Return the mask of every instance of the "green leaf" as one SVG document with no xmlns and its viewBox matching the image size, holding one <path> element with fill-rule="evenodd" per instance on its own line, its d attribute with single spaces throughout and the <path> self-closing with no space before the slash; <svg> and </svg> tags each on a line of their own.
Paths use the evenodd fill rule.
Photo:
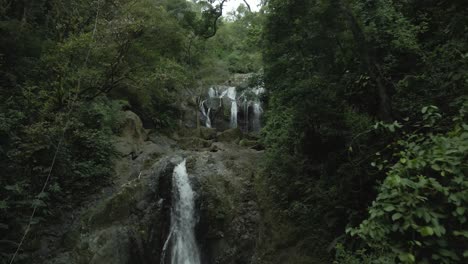
<svg viewBox="0 0 468 264">
<path fill-rule="evenodd" d="M 35 207 L 46 207 L 46 204 L 44 203 L 45 202 L 39 199 L 34 199 L 32 203 L 32 206 Z"/>
<path fill-rule="evenodd" d="M 455 231 L 452 233 L 456 236 L 465 236 L 463 237 L 468 238 L 468 231 L 464 230 L 465 231 Z"/>
<path fill-rule="evenodd" d="M 396 209 L 395 208 L 393 205 L 388 205 L 384 207 L 384 210 L 388 212 L 390 212 Z"/>
<path fill-rule="evenodd" d="M 8 204 L 6 200 L 0 200 L 0 209 L 7 209 L 9 208 Z"/>
<path fill-rule="evenodd" d="M 430 236 L 434 234 L 434 230 L 431 227 L 427 226 L 422 228 L 418 231 L 420 232 L 422 236 Z"/>
<path fill-rule="evenodd" d="M 413 254 L 409 253 L 402 253 L 398 256 L 399 258 L 402 262 L 410 263 L 414 263 L 415 261 L 415 256 Z"/>
<path fill-rule="evenodd" d="M 48 197 L 48 193 L 44 192 L 42 192 L 38 194 L 37 197 L 39 199 L 43 199 Z"/>
<path fill-rule="evenodd" d="M 396 213 L 392 215 L 392 220 L 395 221 L 401 218 L 402 216 L 402 214 L 400 213 Z"/>
<path fill-rule="evenodd" d="M 440 171 L 441 169 L 439 165 L 437 164 L 433 164 L 431 167 L 432 169 L 436 171 Z"/>
<path fill-rule="evenodd" d="M 454 251 L 449 250 L 445 249 L 441 249 L 440 248 L 439 253 L 442 255 L 446 257 L 448 257 L 454 260 L 459 260 L 459 258 Z"/>
</svg>

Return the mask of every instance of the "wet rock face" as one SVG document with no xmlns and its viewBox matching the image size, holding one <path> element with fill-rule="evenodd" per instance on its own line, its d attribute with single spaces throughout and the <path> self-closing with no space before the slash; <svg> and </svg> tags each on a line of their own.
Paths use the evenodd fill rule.
<svg viewBox="0 0 468 264">
<path fill-rule="evenodd" d="M 252 263 L 258 231 L 260 216 L 253 182 L 259 161 L 262 153 L 254 150 L 239 147 L 233 144 L 215 143 L 218 148 L 217 152 L 204 151 L 189 155 L 187 159 L 187 172 L 192 175 L 195 189 L 198 195 L 197 200 L 200 221 L 197 227 L 197 236 L 202 254 L 202 263 L 209 264 L 221 263 L 225 264 L 244 263 Z"/>
<path fill-rule="evenodd" d="M 199 219 L 196 229 L 197 241 L 201 251 L 203 264 L 216 264 L 252 263 L 259 226 L 259 212 L 253 181 L 263 152 L 248 148 L 253 145 L 255 139 L 241 133 L 239 129 L 228 130 L 218 135 L 215 130 L 206 128 L 189 130 L 175 141 L 155 133 L 148 134 L 141 125 L 141 121 L 130 112 L 124 112 L 128 119 L 121 135 L 116 144 L 125 143 L 127 147 L 119 149 L 121 155 L 116 160 L 114 185 L 107 188 L 101 193 L 90 198 L 88 203 L 70 214 L 70 223 L 48 228 L 62 230 L 53 238 L 48 238 L 47 250 L 35 253 L 32 263 L 69 264 L 149 264 L 160 263 L 161 253 L 169 232 L 172 197 L 172 178 L 174 167 L 182 161 L 184 156 L 187 160 L 187 172 L 196 195 L 196 205 Z M 239 146 L 241 138 L 245 147 Z"/>
<path fill-rule="evenodd" d="M 161 249 L 169 231 L 170 221 L 172 174 L 174 168 L 183 158 L 175 156 L 164 158 L 156 163 L 151 169 L 144 171 L 140 177 L 125 184 L 120 190 L 109 197 L 85 209 L 80 220 L 75 223 L 65 235 L 63 239 L 65 246 L 58 254 L 43 263 L 64 264 L 79 264 L 83 263 L 102 264 L 134 264 L 158 263 L 161 256 Z"/>
</svg>

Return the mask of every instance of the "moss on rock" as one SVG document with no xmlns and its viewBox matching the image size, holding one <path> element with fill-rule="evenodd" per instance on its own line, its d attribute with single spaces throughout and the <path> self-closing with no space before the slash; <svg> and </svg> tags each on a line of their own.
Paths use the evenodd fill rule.
<svg viewBox="0 0 468 264">
<path fill-rule="evenodd" d="M 229 129 L 220 133 L 217 137 L 218 141 L 223 142 L 235 142 L 241 139 L 242 139 L 243 134 L 239 128 L 232 128 L 234 129 Z"/>
<path fill-rule="evenodd" d="M 244 139 L 240 140 L 239 145 L 245 147 L 250 147 L 248 148 L 256 146 L 259 143 L 255 140 Z"/>
<path fill-rule="evenodd" d="M 112 224 L 112 223 L 129 217 L 133 208 L 135 208 L 139 200 L 143 200 L 143 189 L 139 181 L 133 181 L 124 186 L 124 187 L 120 192 L 108 199 L 101 203 L 93 210 L 89 214 L 87 223 L 90 228 L 96 228 Z"/>
<path fill-rule="evenodd" d="M 211 146 L 212 142 L 213 141 L 206 140 L 196 137 L 185 137 L 187 138 L 182 138 L 179 140 L 179 144 L 185 149 L 195 150 L 204 148 L 208 148 Z"/>
</svg>

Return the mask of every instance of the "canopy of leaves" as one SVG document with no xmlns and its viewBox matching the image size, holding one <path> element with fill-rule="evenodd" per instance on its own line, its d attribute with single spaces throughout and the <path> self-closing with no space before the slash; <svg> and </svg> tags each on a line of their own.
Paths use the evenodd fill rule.
<svg viewBox="0 0 468 264">
<path fill-rule="evenodd" d="M 447 121 L 457 117 L 459 108 L 451 103 L 465 100 L 468 83 L 466 72 L 468 45 L 467 10 L 467 1 L 358 1 L 351 0 L 329 1 L 269 0 L 266 9 L 266 21 L 264 31 L 264 51 L 265 83 L 270 94 L 267 115 L 267 124 L 263 131 L 263 139 L 267 149 L 266 169 L 263 176 L 265 196 L 271 198 L 269 206 L 282 216 L 272 219 L 269 225 L 277 238 L 263 249 L 274 263 L 275 254 L 273 249 L 285 243 L 296 246 L 304 257 L 323 258 L 322 262 L 330 261 L 333 245 L 339 241 L 349 248 L 371 247 L 374 253 L 393 252 L 401 258 L 397 261 L 431 261 L 455 263 L 463 258 L 459 245 L 467 243 L 462 228 L 455 227 L 457 207 L 448 198 L 466 192 L 466 158 L 461 141 L 466 141 L 463 130 L 452 131 L 460 126 Z M 415 171 L 407 167 L 409 163 L 401 164 L 389 173 L 411 181 L 408 186 L 399 188 L 396 200 L 388 200 L 392 215 L 385 211 L 384 201 L 395 189 L 387 184 L 390 177 L 381 170 L 401 160 L 421 160 L 424 164 Z M 444 119 L 421 129 L 428 133 L 416 132 L 421 108 L 429 105 L 436 105 Z M 434 176 L 431 159 L 443 159 L 438 162 L 457 162 L 451 168 L 452 174 L 442 180 Z M 364 241 L 343 235 L 346 225 L 356 226 L 368 217 L 368 208 L 375 199 L 379 199 L 370 210 L 371 216 L 360 230 Z M 412 215 L 427 211 L 436 213 L 425 225 L 425 220 Z M 286 222 L 299 236 L 281 237 Z M 391 218 L 397 212 L 401 213 L 396 222 L 409 218 L 409 228 L 394 222 Z M 398 132 L 402 120 L 413 120 L 411 125 Z M 394 147 L 403 142 L 416 144 L 403 150 Z M 416 199 L 414 204 L 407 204 L 403 193 Z M 372 125 L 378 122 L 388 129 L 373 129 Z M 444 234 L 434 232 L 436 226 L 445 228 Z M 435 179 L 442 189 L 435 190 L 433 184 Z M 378 156 L 385 164 L 373 161 Z M 425 152 L 420 155 L 413 147 Z M 416 184 L 424 184 L 422 188 L 415 188 Z M 425 233 L 425 240 L 417 240 Z M 418 203 L 416 197 L 424 197 Z"/>
</svg>

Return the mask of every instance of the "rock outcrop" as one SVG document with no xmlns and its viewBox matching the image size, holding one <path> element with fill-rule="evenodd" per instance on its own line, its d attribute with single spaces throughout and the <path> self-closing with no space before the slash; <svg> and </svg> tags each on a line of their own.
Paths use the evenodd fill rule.
<svg viewBox="0 0 468 264">
<path fill-rule="evenodd" d="M 217 140 L 221 142 L 234 142 L 238 143 L 242 138 L 242 132 L 237 128 L 232 128 L 234 129 L 229 129 L 222 132 L 217 136 Z"/>
<path fill-rule="evenodd" d="M 121 127 L 121 132 L 118 137 L 116 137 L 114 144 L 116 149 L 122 156 L 133 155 L 135 156 L 139 154 L 143 145 L 147 138 L 147 133 L 143 127 L 142 121 L 140 119 L 136 114 L 130 111 L 125 111 L 122 115 L 123 123 Z"/>
<path fill-rule="evenodd" d="M 260 218 L 254 184 L 254 179 L 262 153 L 254 150 L 242 148 L 232 144 L 214 143 L 220 150 L 214 153 L 210 152 L 203 152 L 188 159 L 188 170 L 196 176 L 199 196 L 198 201 L 200 213 L 200 222 L 198 228 L 198 235 L 204 259 L 203 263 L 213 264 L 218 263 L 228 264 L 241 263 L 252 263 Z"/>
<path fill-rule="evenodd" d="M 172 190 L 173 168 L 185 158 L 187 162 L 187 171 L 195 192 L 199 223 L 197 224 L 196 233 L 204 264 L 252 263 L 260 218 L 253 182 L 263 152 L 239 146 L 238 142 L 243 137 L 239 129 L 228 130 L 218 135 L 215 130 L 207 129 L 193 130 L 173 140 L 153 132 L 149 133 L 142 126 L 137 116 L 127 110 L 124 114 L 126 121 L 120 137 L 116 139 L 116 147 L 120 154 L 115 160 L 116 173 L 112 185 L 90 198 L 88 202 L 68 214 L 68 221 L 62 225 L 45 227 L 45 229 L 56 229 L 54 237 L 44 237 L 44 249 L 34 253 L 34 263 L 71 264 L 133 264 L 160 263 L 162 249 L 169 233 Z"/>
<path fill-rule="evenodd" d="M 116 192 L 109 197 L 101 200 L 85 208 L 78 219 L 65 234 L 62 240 L 66 246 L 60 248 L 56 255 L 51 257 L 46 263 L 61 264 L 78 264 L 82 263 L 101 264 L 105 263 L 120 264 L 136 264 L 157 263 L 160 258 L 164 242 L 169 232 L 170 220 L 172 173 L 175 166 L 183 159 L 179 156 L 165 157 L 157 162 L 148 170 L 143 171 L 139 177 L 126 183 Z"/>
</svg>

